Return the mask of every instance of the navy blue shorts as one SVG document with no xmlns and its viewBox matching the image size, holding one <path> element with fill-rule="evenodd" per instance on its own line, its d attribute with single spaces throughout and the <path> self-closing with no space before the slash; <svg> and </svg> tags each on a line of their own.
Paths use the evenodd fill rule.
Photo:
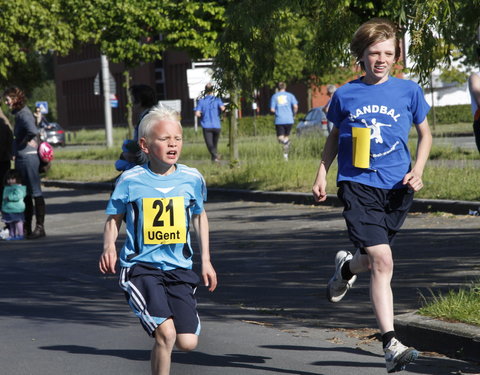
<svg viewBox="0 0 480 375">
<path fill-rule="evenodd" d="M 156 328 L 166 320 L 172 317 L 177 334 L 191 333 L 199 335 L 200 331 L 200 322 L 196 308 L 197 304 L 194 294 L 200 280 L 197 274 L 191 270 L 183 269 L 177 269 L 169 271 L 165 271 L 146 265 L 138 264 L 130 268 L 122 267 L 119 284 L 124 291 L 128 302 L 135 314 L 139 318 L 142 325 L 149 335 L 153 337 Z"/>
<path fill-rule="evenodd" d="M 291 132 L 293 124 L 283 124 L 281 125 L 275 125 L 277 138 L 279 136 L 289 136 Z"/>
<path fill-rule="evenodd" d="M 395 235 L 399 231 L 405 220 L 409 210 L 413 202 L 414 193 L 407 188 L 397 189 L 380 189 L 349 181 L 341 181 L 339 184 L 338 196 L 344 205 L 343 215 L 345 219 L 350 239 L 356 248 L 361 248 L 383 244 L 392 245 Z"/>
</svg>

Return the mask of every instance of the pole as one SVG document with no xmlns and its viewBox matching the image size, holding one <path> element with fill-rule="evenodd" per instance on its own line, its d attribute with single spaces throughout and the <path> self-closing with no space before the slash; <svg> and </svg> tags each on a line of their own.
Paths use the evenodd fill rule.
<svg viewBox="0 0 480 375">
<path fill-rule="evenodd" d="M 197 133 L 198 127 L 198 119 L 196 115 L 196 111 L 194 111 L 194 127 L 195 133 Z M 195 97 L 194 102 L 194 109 L 196 109 L 197 105 L 197 100 Z"/>
<path fill-rule="evenodd" d="M 431 72 L 430 77 L 431 96 L 432 106 L 431 105 L 432 113 L 432 129 L 435 129 L 436 123 L 435 104 L 435 100 L 433 82 L 433 76 Z"/>
<path fill-rule="evenodd" d="M 106 144 L 108 148 L 113 147 L 112 124 L 112 116 L 110 102 L 110 83 L 109 81 L 110 77 L 107 56 L 102 54 L 101 59 L 102 82 L 104 99 L 104 116 L 105 122 L 106 140 Z"/>
</svg>

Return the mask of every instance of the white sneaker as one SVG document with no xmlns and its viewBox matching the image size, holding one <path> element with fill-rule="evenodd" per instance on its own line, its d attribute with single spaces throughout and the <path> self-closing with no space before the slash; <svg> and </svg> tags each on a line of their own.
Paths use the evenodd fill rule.
<svg viewBox="0 0 480 375">
<path fill-rule="evenodd" d="M 413 348 L 404 346 L 402 343 L 395 338 L 393 338 L 388 345 L 384 349 L 387 372 L 390 373 L 401 371 L 405 369 L 406 365 L 414 361 L 418 358 L 419 352 Z"/>
<path fill-rule="evenodd" d="M 327 297 L 329 301 L 334 303 L 339 302 L 353 285 L 357 278 L 356 274 L 349 280 L 344 280 L 342 277 L 341 268 L 345 262 L 350 260 L 354 257 L 350 252 L 343 250 L 336 253 L 335 262 L 336 269 L 333 277 L 329 281 L 327 285 Z"/>
</svg>

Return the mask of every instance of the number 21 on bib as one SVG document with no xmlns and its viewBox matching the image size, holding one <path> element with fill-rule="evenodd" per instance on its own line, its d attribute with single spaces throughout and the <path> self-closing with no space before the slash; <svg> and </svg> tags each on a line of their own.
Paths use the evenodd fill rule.
<svg viewBox="0 0 480 375">
<path fill-rule="evenodd" d="M 168 198 L 143 198 L 143 211 L 144 215 L 143 226 L 144 244 L 173 244 L 186 242 L 186 222 L 184 202 L 184 197 L 172 197 Z"/>
</svg>

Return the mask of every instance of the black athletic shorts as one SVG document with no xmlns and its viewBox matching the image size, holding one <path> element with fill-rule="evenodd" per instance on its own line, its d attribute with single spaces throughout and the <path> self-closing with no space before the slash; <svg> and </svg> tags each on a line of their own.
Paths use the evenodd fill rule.
<svg viewBox="0 0 480 375">
<path fill-rule="evenodd" d="M 281 125 L 275 125 L 277 138 L 279 136 L 289 136 L 291 132 L 293 124 L 283 124 Z"/>
<path fill-rule="evenodd" d="M 395 189 L 382 189 L 376 188 L 350 181 L 341 181 L 339 184 L 338 196 L 344 205 L 343 215 L 346 221 L 349 236 L 355 247 L 361 248 L 383 244 L 392 244 L 396 234 L 399 231 L 405 220 L 409 210 L 413 202 L 414 193 L 407 188 Z"/>
<path fill-rule="evenodd" d="M 128 302 L 134 313 L 139 318 L 142 325 L 149 335 L 153 337 L 155 329 L 167 319 L 172 317 L 177 334 L 185 333 L 200 334 L 200 322 L 196 308 L 196 299 L 194 295 L 200 279 L 196 273 L 188 269 L 177 269 L 169 271 L 163 271 L 148 265 L 138 264 L 132 267 L 121 269 L 119 284 L 124 291 Z"/>
</svg>

